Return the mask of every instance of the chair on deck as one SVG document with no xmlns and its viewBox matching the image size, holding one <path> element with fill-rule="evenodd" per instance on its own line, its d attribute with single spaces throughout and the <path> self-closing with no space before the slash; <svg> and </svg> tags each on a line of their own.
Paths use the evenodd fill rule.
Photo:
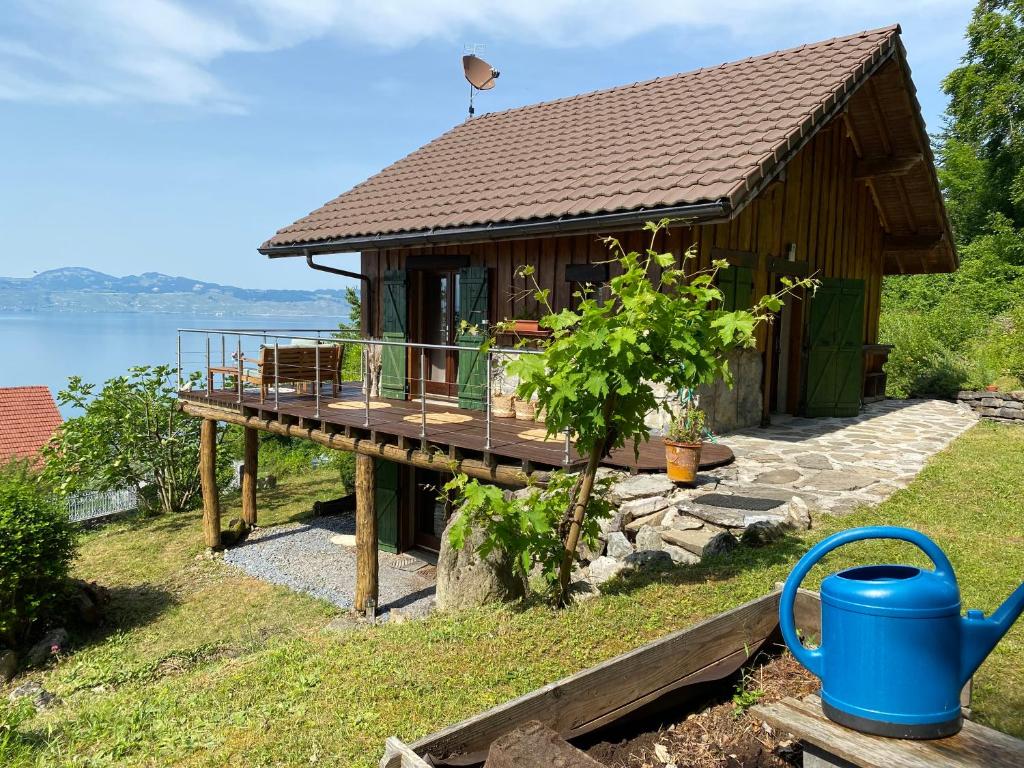
<svg viewBox="0 0 1024 768">
<path fill-rule="evenodd" d="M 261 346 L 258 359 L 242 357 L 241 382 L 259 387 L 261 403 L 265 401 L 270 386 L 279 383 L 301 384 L 306 383 L 331 383 L 331 395 L 336 397 L 340 380 L 341 345 L 323 344 L 316 346 L 280 346 L 276 348 L 277 356 L 275 367 L 275 347 Z M 208 388 L 212 391 L 214 375 L 239 376 L 238 366 L 213 366 L 208 369 Z M 319 376 L 317 372 L 317 349 L 319 349 Z M 255 364 L 257 368 L 246 368 L 246 364 Z"/>
</svg>

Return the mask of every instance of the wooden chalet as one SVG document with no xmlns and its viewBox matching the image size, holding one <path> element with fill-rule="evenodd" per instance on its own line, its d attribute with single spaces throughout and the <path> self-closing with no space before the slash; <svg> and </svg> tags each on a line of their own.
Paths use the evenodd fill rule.
<svg viewBox="0 0 1024 768">
<path fill-rule="evenodd" d="M 603 235 L 617 235 L 628 248 L 644 248 L 643 222 L 668 218 L 673 222 L 656 247 L 680 255 L 693 246 L 703 268 L 719 257 L 733 265 L 719 274 L 728 306 L 745 307 L 789 276 L 813 275 L 822 282 L 817 294 L 789 302 L 752 350 L 732 360 L 738 386 L 701 392 L 701 402 L 720 430 L 766 423 L 773 413 L 849 416 L 880 389 L 878 330 L 881 284 L 884 275 L 953 271 L 957 258 L 898 25 L 713 67 L 472 118 L 277 233 L 258 249 L 270 258 L 301 257 L 312 267 L 359 277 L 363 286 L 362 336 L 387 343 L 380 348 L 380 384 L 371 410 L 367 388 L 341 386 L 340 398 L 367 396 L 365 412 L 321 409 L 321 395 L 268 400 L 228 388 L 183 394 L 184 407 L 197 415 L 305 437 L 359 453 L 364 503 L 388 508 L 388 547 L 399 549 L 438 538 L 433 496 L 421 494 L 441 453 L 451 467 L 512 485 L 544 467 L 573 466 L 579 457 L 560 444 L 531 443 L 521 428 L 489 418 L 494 370 L 479 352 L 480 338 L 459 333 L 464 321 L 480 326 L 536 316 L 538 309 L 515 270 L 531 264 L 557 309 L 571 305 L 576 285 L 609 279 Z M 427 410 L 469 417 L 427 439 Z M 359 274 L 328 267 L 323 256 L 360 252 Z M 633 469 L 657 468 L 650 456 Z"/>
</svg>

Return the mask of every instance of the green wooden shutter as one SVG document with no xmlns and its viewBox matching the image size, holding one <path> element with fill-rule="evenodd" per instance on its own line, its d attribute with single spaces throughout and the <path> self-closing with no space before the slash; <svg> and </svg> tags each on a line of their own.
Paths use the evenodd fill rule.
<svg viewBox="0 0 1024 768">
<path fill-rule="evenodd" d="M 382 296 L 382 310 L 383 316 L 382 339 L 387 341 L 407 342 L 407 292 L 406 273 L 402 271 L 387 271 L 384 276 Z M 405 399 L 407 380 L 407 359 L 405 347 L 385 345 L 381 351 L 381 375 L 380 386 L 381 396 L 386 398 Z"/>
<path fill-rule="evenodd" d="M 730 265 L 729 268 L 718 271 L 716 278 L 716 283 L 723 296 L 722 309 L 729 312 L 742 309 L 749 309 L 753 302 L 753 292 L 754 270 L 748 267 Z"/>
<path fill-rule="evenodd" d="M 457 342 L 460 348 L 458 363 L 458 395 L 460 408 L 480 410 L 485 409 L 487 392 L 486 369 L 486 354 L 479 349 L 487 337 L 489 292 L 488 287 L 488 270 L 484 267 L 468 267 L 459 271 L 459 327 Z M 462 330 L 462 320 L 471 326 L 466 332 Z"/>
<path fill-rule="evenodd" d="M 863 351 L 864 280 L 823 279 L 810 305 L 805 349 L 806 373 L 803 413 L 808 416 L 852 416 L 859 412 L 862 381 Z"/>
<path fill-rule="evenodd" d="M 400 468 L 397 463 L 375 458 L 375 474 L 376 480 L 375 503 L 378 520 L 378 549 L 394 553 L 399 550 L 399 478 Z"/>
</svg>

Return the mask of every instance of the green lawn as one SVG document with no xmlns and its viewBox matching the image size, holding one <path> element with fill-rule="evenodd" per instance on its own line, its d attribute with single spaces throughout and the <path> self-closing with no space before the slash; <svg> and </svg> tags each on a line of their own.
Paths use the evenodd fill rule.
<svg viewBox="0 0 1024 768">
<path fill-rule="evenodd" d="M 82 543 L 77 573 L 113 587 L 115 628 L 79 640 L 76 650 L 40 676 L 63 703 L 23 725 L 0 762 L 9 765 L 182 765 L 376 765 L 387 734 L 412 739 L 666 633 L 769 591 L 813 541 L 843 526 L 884 523 L 911 525 L 933 536 L 958 568 L 966 606 L 992 611 L 1024 575 L 1024 429 L 981 424 L 932 461 L 915 483 L 875 510 L 860 512 L 765 550 L 747 550 L 738 558 L 619 583 L 614 593 L 558 613 L 543 607 L 499 608 L 363 630 L 343 636 L 322 630 L 336 612 L 323 603 L 244 577 L 217 561 L 203 560 L 199 520 L 194 516 L 116 525 L 87 535 Z M 1024 621 L 1005 638 L 976 676 L 975 713 L 982 722 L 1024 737 Z M 338 474 L 322 471 L 287 480 L 274 493 L 262 495 L 261 522 L 271 524 L 302 516 L 312 499 L 332 496 Z M 850 546 L 816 569 L 815 579 L 849 562 L 899 558 L 922 562 L 906 545 L 866 543 Z"/>
</svg>

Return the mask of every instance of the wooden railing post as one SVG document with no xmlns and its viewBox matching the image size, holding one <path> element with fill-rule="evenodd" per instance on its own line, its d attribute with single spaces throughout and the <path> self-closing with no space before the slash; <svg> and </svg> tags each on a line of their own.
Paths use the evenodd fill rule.
<svg viewBox="0 0 1024 768">
<path fill-rule="evenodd" d="M 249 527 L 257 525 L 257 509 L 256 486 L 258 467 L 258 431 L 251 427 L 244 427 L 244 449 L 241 484 L 242 519 Z"/>
<path fill-rule="evenodd" d="M 376 483 L 374 458 L 366 455 L 356 454 L 356 553 L 357 561 L 356 576 L 355 609 L 360 612 L 365 612 L 367 600 L 371 598 L 376 606 L 378 597 L 378 531 L 375 498 Z"/>
<path fill-rule="evenodd" d="M 214 419 L 204 418 L 201 424 L 199 468 L 203 502 L 203 527 L 206 546 L 215 549 L 221 546 L 220 509 L 216 475 L 217 423 Z"/>
</svg>

